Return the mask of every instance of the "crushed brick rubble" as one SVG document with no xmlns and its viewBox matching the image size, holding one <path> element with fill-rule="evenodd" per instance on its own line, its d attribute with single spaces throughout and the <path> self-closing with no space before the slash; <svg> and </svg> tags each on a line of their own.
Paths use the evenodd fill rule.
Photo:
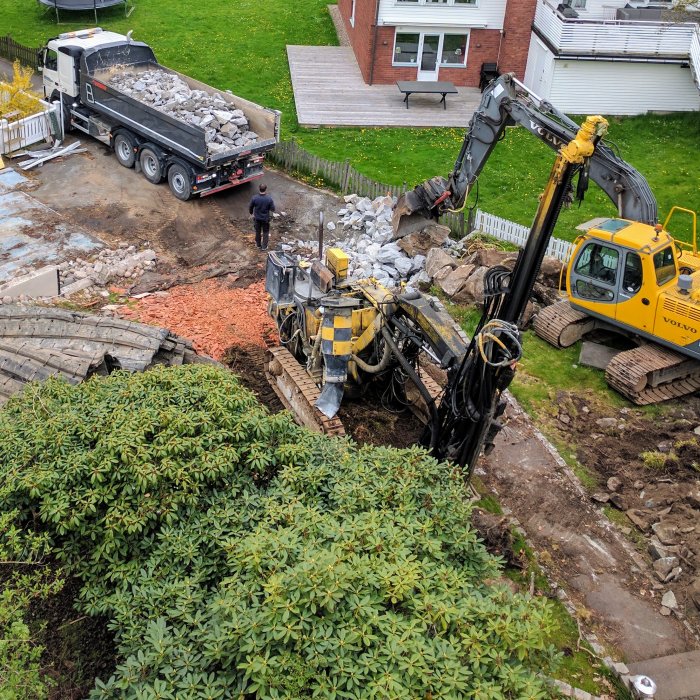
<svg viewBox="0 0 700 700">
<path fill-rule="evenodd" d="M 182 336 L 192 340 L 194 348 L 198 351 L 222 362 L 227 350 L 234 346 L 251 346 L 266 347 L 265 337 L 275 332 L 274 324 L 266 312 L 267 298 L 263 281 L 257 282 L 245 288 L 229 288 L 224 280 L 215 279 L 189 285 L 183 285 L 139 299 L 119 308 L 119 315 L 124 318 L 165 327 Z"/>
</svg>

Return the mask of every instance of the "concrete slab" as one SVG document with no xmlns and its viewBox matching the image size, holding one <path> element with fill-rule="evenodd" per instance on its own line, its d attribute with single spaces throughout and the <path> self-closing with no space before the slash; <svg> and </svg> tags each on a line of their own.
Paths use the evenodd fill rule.
<svg viewBox="0 0 700 700">
<path fill-rule="evenodd" d="M 30 182 L 27 178 L 11 168 L 6 168 L 0 171 L 0 193 L 12 190 L 18 186 Z"/>
<path fill-rule="evenodd" d="M 622 350 L 613 348 L 597 343 L 590 341 L 583 341 L 579 357 L 579 364 L 591 367 L 598 369 L 605 370 L 610 362 Z"/>
<path fill-rule="evenodd" d="M 18 298 L 23 295 L 33 298 L 58 296 L 60 287 L 59 280 L 59 271 L 57 266 L 49 266 L 29 274 L 17 278 L 5 285 L 0 286 L 0 297 L 5 297 Z"/>
<path fill-rule="evenodd" d="M 628 664 L 631 675 L 643 674 L 650 677 L 657 684 L 657 692 L 653 700 L 700 700 L 700 650 L 696 650 L 669 656 L 660 657 L 634 663 Z"/>
<path fill-rule="evenodd" d="M 11 190 L 0 193 L 0 283 L 11 281 L 16 275 L 26 273 L 28 269 L 52 264 L 100 249 L 104 246 L 102 242 L 74 226 L 64 223 L 56 212 L 25 192 Z M 21 180 L 8 176 L 6 181 L 20 184 Z"/>
</svg>

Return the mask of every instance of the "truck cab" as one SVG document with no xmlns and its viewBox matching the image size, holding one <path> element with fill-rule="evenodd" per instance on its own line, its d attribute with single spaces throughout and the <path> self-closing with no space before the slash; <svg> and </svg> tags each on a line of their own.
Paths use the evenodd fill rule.
<svg viewBox="0 0 700 700">
<path fill-rule="evenodd" d="M 69 104 L 72 98 L 78 98 L 80 93 L 80 59 L 86 49 L 123 41 L 124 37 L 119 34 L 103 30 L 98 27 L 92 29 L 63 33 L 57 37 L 50 39 L 42 50 L 40 56 L 40 68 L 43 78 L 43 90 L 45 98 L 54 101 L 63 95 L 64 103 Z"/>
</svg>

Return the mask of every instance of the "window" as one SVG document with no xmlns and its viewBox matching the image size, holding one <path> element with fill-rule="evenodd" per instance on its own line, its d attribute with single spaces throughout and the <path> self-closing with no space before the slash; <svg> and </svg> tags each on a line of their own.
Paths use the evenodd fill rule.
<svg viewBox="0 0 700 700">
<path fill-rule="evenodd" d="M 397 33 L 395 43 L 393 63 L 397 65 L 415 65 L 417 62 L 418 50 L 420 35 L 416 33 L 415 34 L 403 33 Z"/>
<path fill-rule="evenodd" d="M 44 63 L 44 67 L 49 70 L 57 70 L 58 66 L 57 56 L 57 52 L 51 49 L 47 49 L 45 55 Z"/>
<path fill-rule="evenodd" d="M 585 9 L 587 0 L 571 0 L 571 4 L 570 6 L 575 9 Z"/>
<path fill-rule="evenodd" d="M 349 21 L 351 26 L 354 27 L 355 25 L 356 0 L 352 0 L 351 7 L 351 12 L 350 19 Z"/>
<path fill-rule="evenodd" d="M 445 34 L 443 38 L 443 43 L 441 59 L 441 65 L 446 66 L 458 66 L 462 67 L 466 64 L 467 46 L 467 35 Z"/>
<path fill-rule="evenodd" d="M 657 282 L 658 285 L 663 285 L 676 277 L 676 271 L 675 258 L 673 252 L 673 247 L 670 246 L 653 255 L 653 259 Z"/>
<path fill-rule="evenodd" d="M 619 255 L 616 249 L 596 243 L 592 243 L 587 246 L 582 253 L 577 261 L 575 270 L 579 274 L 613 285 L 616 280 L 616 273 Z"/>
<path fill-rule="evenodd" d="M 614 286 L 616 282 L 619 257 L 619 250 L 596 243 L 589 243 L 583 250 L 578 259 L 575 266 L 575 272 L 579 275 L 589 278 L 595 282 L 582 279 L 576 280 L 576 293 L 580 297 L 594 301 L 613 301 L 615 297 Z"/>
<path fill-rule="evenodd" d="M 623 289 L 627 294 L 634 295 L 640 290 L 642 283 L 642 263 L 641 258 L 638 253 L 631 252 L 626 254 L 623 276 Z"/>
</svg>

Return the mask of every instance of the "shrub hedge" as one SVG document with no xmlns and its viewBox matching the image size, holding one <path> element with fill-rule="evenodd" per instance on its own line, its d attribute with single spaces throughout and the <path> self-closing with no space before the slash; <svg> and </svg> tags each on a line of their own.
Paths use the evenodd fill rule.
<svg viewBox="0 0 700 700">
<path fill-rule="evenodd" d="M 547 641 L 553 625 L 547 603 L 485 582 L 499 577 L 499 563 L 486 552 L 469 523 L 470 510 L 461 476 L 417 449 L 358 447 L 347 440 L 329 439 L 296 426 L 287 414 L 270 415 L 230 373 L 211 367 L 189 366 L 93 379 L 76 388 L 55 380 L 29 388 L 0 413 L 0 513 L 12 523 L 4 532 L 4 546 L 20 550 L 42 541 L 83 583 L 79 604 L 85 613 L 108 615 L 119 642 L 120 662 L 112 678 L 97 680 L 92 699 L 346 698 L 545 698 L 550 694 L 539 673 L 550 670 L 555 656 Z"/>
</svg>

